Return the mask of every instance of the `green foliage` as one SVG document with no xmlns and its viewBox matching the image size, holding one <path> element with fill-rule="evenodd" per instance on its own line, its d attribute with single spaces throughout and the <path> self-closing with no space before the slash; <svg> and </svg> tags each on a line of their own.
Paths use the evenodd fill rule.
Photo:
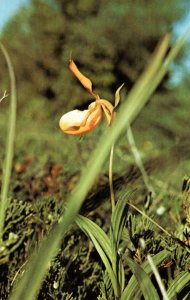
<svg viewBox="0 0 190 300">
<path fill-rule="evenodd" d="M 157 292 L 151 281 L 144 270 L 136 263 L 131 259 L 128 256 L 127 261 L 131 269 L 136 278 L 144 296 L 145 300 L 155 299 L 155 300 L 159 299 L 158 293 Z M 123 292 L 124 296 L 121 296 L 121 299 L 126 299 L 125 296 L 125 294 Z"/>
<path fill-rule="evenodd" d="M 0 254 L 1 271 L 0 280 L 0 295 L 1 299 L 7 299 L 13 285 L 16 285 L 20 277 L 24 274 L 27 262 L 45 234 L 46 236 L 50 229 L 57 221 L 61 213 L 62 208 L 62 204 L 53 198 L 41 197 L 40 200 L 32 203 L 16 199 L 12 200 L 7 213 L 4 231 L 4 244 L 1 243 Z M 99 292 L 99 285 L 94 285 L 93 278 L 97 278 L 100 282 L 102 275 L 102 267 L 96 259 L 93 251 L 89 252 L 86 240 L 76 228 L 73 228 L 64 239 L 57 255 L 52 261 L 46 277 L 39 293 L 38 299 L 47 299 L 47 295 L 54 298 L 65 299 L 66 295 L 72 295 L 73 299 L 77 299 L 81 294 L 84 299 L 88 299 L 89 295 L 97 295 Z M 90 261 L 88 257 L 91 253 Z M 85 285 L 85 291 L 83 287 Z"/>
<path fill-rule="evenodd" d="M 171 283 L 169 287 L 167 292 L 168 294 L 169 299 L 174 299 L 178 296 L 176 295 L 180 295 L 180 292 L 185 288 L 183 287 L 187 285 L 188 288 L 190 281 L 190 275 L 189 271 L 185 271 L 181 273 L 171 282 Z M 187 289 L 186 292 L 183 293 L 183 297 L 187 296 L 188 298 L 189 292 Z"/>
<path fill-rule="evenodd" d="M 139 282 L 135 275 L 136 273 L 136 271 L 135 271 L 138 267 L 139 266 L 134 266 L 134 270 L 131 261 L 129 263 L 129 259 L 127 256 L 127 261 L 130 267 L 130 263 L 131 263 L 131 267 L 134 272 L 133 271 L 134 274 L 130 279 L 122 294 L 121 300 L 124 299 L 130 300 L 140 297 L 141 292 L 140 292 L 138 284 Z M 168 251 L 165 250 L 161 251 L 152 257 L 153 260 L 155 265 L 158 266 L 160 265 L 162 261 L 163 261 L 170 255 Z M 142 263 L 140 273 L 142 273 L 142 277 L 144 276 L 142 270 L 147 274 L 150 276 L 152 272 L 152 270 L 150 267 L 149 263 L 146 261 Z"/>
<path fill-rule="evenodd" d="M 124 226 L 125 226 L 127 216 L 126 207 L 131 195 L 129 193 L 124 196 L 118 200 L 117 204 L 113 213 L 112 212 L 112 217 L 110 231 L 110 237 L 107 236 L 101 228 L 87 218 L 80 216 L 76 218 L 76 222 L 83 231 L 90 237 L 104 264 L 108 274 L 111 281 L 114 292 L 116 298 L 120 297 L 122 291 L 124 287 L 125 281 L 124 271 L 122 263 L 119 256 L 119 246 Z"/>
<path fill-rule="evenodd" d="M 61 109 L 65 111 L 74 106 L 79 106 L 87 102 L 84 91 L 80 88 L 73 90 L 73 85 L 75 81 L 70 75 L 66 68 L 71 52 L 83 72 L 92 79 L 96 86 L 97 94 L 104 89 L 104 98 L 112 98 L 111 94 L 122 82 L 126 82 L 127 88 L 131 88 L 150 57 L 151 53 L 160 37 L 173 26 L 174 22 L 178 20 L 184 13 L 186 1 L 150 1 L 146 4 L 142 1 L 103 1 L 99 0 L 85 1 L 80 0 L 74 1 L 65 1 L 53 0 L 49 1 L 33 0 L 28 7 L 24 8 L 8 23 L 3 32 L 3 41 L 7 46 L 12 57 L 18 82 L 19 97 L 24 105 L 26 101 L 30 101 L 31 96 L 35 97 L 40 95 L 50 100 L 56 100 L 57 112 Z M 2 66 L 0 75 L 3 80 L 4 69 Z M 20 66 L 22 61 L 22 69 Z"/>
<path fill-rule="evenodd" d="M 118 284 L 118 280 L 117 276 L 112 268 L 111 263 L 113 258 L 110 246 L 110 241 L 104 231 L 94 223 L 87 218 L 81 217 L 81 216 L 77 218 L 76 217 L 76 222 L 85 233 L 89 236 L 93 243 L 102 260 L 109 275 L 109 277 L 111 281 L 115 296 L 118 297 L 120 293 Z M 91 227 L 93 226 L 94 228 Z"/>
</svg>

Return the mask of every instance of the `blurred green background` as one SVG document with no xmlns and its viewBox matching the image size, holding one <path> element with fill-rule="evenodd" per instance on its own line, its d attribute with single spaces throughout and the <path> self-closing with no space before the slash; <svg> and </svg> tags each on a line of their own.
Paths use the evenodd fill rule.
<svg viewBox="0 0 190 300">
<path fill-rule="evenodd" d="M 106 124 L 102 123 L 97 129 L 81 139 L 64 135 L 58 127 L 59 117 L 68 111 L 76 108 L 85 109 L 91 100 L 88 94 L 68 69 L 68 63 L 71 53 L 82 72 L 92 80 L 95 92 L 109 101 L 113 101 L 115 91 L 119 85 L 125 82 L 121 101 L 127 101 L 127 94 L 148 62 L 151 54 L 161 37 L 184 19 L 189 7 L 189 1 L 167 0 L 121 0 L 117 1 L 85 0 L 45 0 L 31 0 L 21 7 L 4 26 L 0 38 L 10 54 L 15 70 L 18 94 L 18 110 L 15 163 L 21 163 L 29 157 L 34 157 L 37 162 L 36 169 L 41 168 L 47 161 L 52 160 L 62 165 L 63 171 L 71 173 L 78 172 L 88 158 Z M 186 67 L 187 56 L 189 49 L 188 43 L 167 75 L 159 86 L 155 94 L 133 125 L 134 134 L 140 151 L 145 161 L 165 151 L 163 156 L 172 162 L 183 149 L 183 161 L 188 159 L 189 142 L 188 135 L 190 122 L 189 113 L 189 71 Z M 125 132 L 118 142 L 115 153 L 115 172 L 125 169 L 132 160 L 126 138 Z M 9 97 L 1 102 L 0 113 L 0 126 L 1 130 L 0 141 L 1 151 L 0 155 L 1 163 L 3 158 L 8 116 Z M 9 94 L 9 84 L 6 66 L 2 54 L 0 60 L 0 87 L 2 95 L 5 89 Z M 182 162 L 178 174 L 182 175 L 189 172 L 188 164 Z M 168 155 L 175 147 L 175 157 Z M 173 39 L 177 38 L 174 31 Z"/>
</svg>

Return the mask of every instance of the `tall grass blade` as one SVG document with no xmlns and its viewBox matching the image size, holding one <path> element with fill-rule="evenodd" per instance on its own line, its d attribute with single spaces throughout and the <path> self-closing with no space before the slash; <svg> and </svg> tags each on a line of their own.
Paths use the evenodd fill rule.
<svg viewBox="0 0 190 300">
<path fill-rule="evenodd" d="M 3 45 L 4 44 L 0 43 L 0 48 L 5 58 L 8 68 L 10 80 L 11 96 L 10 106 L 10 110 L 8 124 L 8 131 L 6 147 L 6 154 L 3 168 L 2 183 L 1 193 L 0 206 L 0 241 L 2 238 L 3 234 L 3 230 L 5 219 L 6 211 L 8 204 L 8 193 L 10 181 L 12 167 L 14 151 L 15 132 L 16 120 L 16 109 L 17 105 L 16 88 L 15 77 L 13 67 L 10 58 L 6 49 Z"/>
<path fill-rule="evenodd" d="M 137 116 L 157 86 L 159 82 L 166 72 L 169 66 L 169 63 L 160 77 L 156 86 L 156 83 L 152 89 L 152 79 L 157 76 L 158 69 L 161 68 L 162 60 L 167 50 L 168 42 L 163 41 L 160 46 L 155 56 L 150 67 L 150 73 L 145 72 L 143 76 L 147 78 L 144 81 L 141 75 L 141 79 L 128 96 L 128 101 L 124 104 L 123 104 L 118 112 L 116 120 L 113 125 L 103 134 L 96 148 L 93 152 L 89 161 L 83 170 L 82 175 L 77 185 L 68 200 L 67 204 L 67 208 L 60 221 L 45 241 L 41 242 L 41 246 L 28 265 L 28 270 L 21 279 L 10 299 L 18 300 L 22 299 L 33 300 L 37 294 L 44 276 L 53 254 L 55 254 L 64 235 L 75 218 L 81 206 L 88 191 L 92 185 L 102 166 L 110 150 L 111 145 L 114 143 L 121 133 Z M 182 43 L 180 39 L 174 47 L 178 47 L 178 51 L 175 51 L 174 59 L 184 42 Z M 148 89 L 150 89 L 149 93 L 144 94 L 144 90 Z M 158 59 L 158 63 L 154 62 Z M 38 266 L 38 262 L 40 262 L 40 266 Z"/>
<path fill-rule="evenodd" d="M 181 273 L 180 273 L 171 283 L 167 291 L 168 296 L 170 300 L 174 300 L 179 297 L 179 293 L 188 286 L 189 286 L 188 290 L 185 292 L 189 293 L 190 291 L 190 273 L 189 271 L 185 271 Z M 186 294 L 182 295 L 185 296 L 185 295 Z"/>
<path fill-rule="evenodd" d="M 141 267 L 134 261 L 131 258 L 127 257 L 126 259 L 128 264 L 137 280 L 138 284 L 139 285 L 145 300 L 159 300 L 159 297 L 157 292 L 149 277 L 142 267 Z M 122 295 L 120 300 L 126 300 L 127 298 L 126 292 L 124 291 Z"/>
<path fill-rule="evenodd" d="M 143 217 L 147 219 L 156 226 L 163 232 L 167 235 L 171 237 L 172 237 L 172 234 L 170 233 L 161 226 L 155 221 L 145 213 L 138 208 L 134 205 L 130 203 L 128 203 L 128 205 L 140 213 Z"/>
<path fill-rule="evenodd" d="M 129 281 L 126 287 L 123 292 L 121 299 L 122 300 L 135 300 L 140 299 L 141 291 L 140 293 L 139 288 L 137 280 L 134 274 Z M 162 261 L 166 259 L 170 254 L 167 250 L 164 250 L 160 252 L 152 257 L 152 259 L 155 265 L 158 266 L 160 265 Z M 142 263 L 141 267 L 149 276 L 152 274 L 152 270 L 150 266 L 148 261 L 146 261 Z"/>
<path fill-rule="evenodd" d="M 121 238 L 124 226 L 125 226 L 127 216 L 128 206 L 128 202 L 131 200 L 132 194 L 131 190 L 120 197 L 117 203 L 114 213 L 112 214 L 111 223 L 112 229 L 112 233 L 114 236 L 114 240 L 116 243 L 117 248 L 118 248 Z"/>
<path fill-rule="evenodd" d="M 124 227 L 126 223 L 128 206 L 127 204 L 131 197 L 132 192 L 128 192 L 121 197 L 120 197 L 116 205 L 114 212 L 112 212 L 111 224 L 110 233 L 110 237 L 112 253 L 112 267 L 116 276 L 118 279 L 121 291 L 124 289 L 124 283 L 125 281 L 123 264 L 119 255 L 119 250 L 118 252 L 119 245 Z"/>
<path fill-rule="evenodd" d="M 150 255 L 148 253 L 147 258 L 147 259 L 154 275 L 158 285 L 160 289 L 160 291 L 163 297 L 163 300 L 169 300 L 166 290 L 166 289 L 164 285 L 160 275 L 157 268 L 156 267 Z"/>
<path fill-rule="evenodd" d="M 92 241 L 104 264 L 107 272 L 108 272 L 109 276 L 110 279 L 112 284 L 115 296 L 118 297 L 120 294 L 120 290 L 118 284 L 117 279 L 114 273 L 105 253 L 102 249 L 100 245 L 97 241 L 92 234 L 89 234 L 89 236 Z"/>
</svg>

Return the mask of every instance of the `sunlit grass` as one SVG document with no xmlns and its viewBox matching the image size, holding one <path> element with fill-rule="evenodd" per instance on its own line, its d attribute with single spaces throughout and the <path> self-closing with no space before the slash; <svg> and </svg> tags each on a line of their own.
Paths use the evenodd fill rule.
<svg viewBox="0 0 190 300">
<path fill-rule="evenodd" d="M 5 47 L 0 43 L 0 47 L 3 54 L 5 58 L 8 68 L 10 79 L 10 92 L 11 96 L 10 97 L 10 109 L 8 121 L 8 123 L 7 121 L 8 129 L 6 151 L 4 166 L 3 171 L 3 177 L 1 191 L 0 212 L 0 241 L 2 240 L 3 234 L 3 230 L 5 219 L 6 210 L 8 206 L 8 195 L 10 179 L 12 169 L 14 150 L 15 135 L 16 117 L 16 108 L 17 104 L 16 91 L 15 77 L 13 67 L 7 51 Z"/>
</svg>

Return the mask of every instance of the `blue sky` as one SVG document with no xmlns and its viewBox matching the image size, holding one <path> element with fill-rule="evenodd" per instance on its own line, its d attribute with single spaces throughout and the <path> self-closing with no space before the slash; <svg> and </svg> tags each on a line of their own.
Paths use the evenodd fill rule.
<svg viewBox="0 0 190 300">
<path fill-rule="evenodd" d="M 15 14 L 15 13 L 19 8 L 21 6 L 27 3 L 29 1 L 27 0 L 0 0 L 0 32 L 5 23 L 11 16 Z"/>
<path fill-rule="evenodd" d="M 175 28 L 175 32 L 178 36 L 184 33 L 185 30 L 189 27 L 190 27 L 190 8 L 189 6 L 189 11 L 187 11 L 185 16 L 176 24 Z"/>
</svg>

